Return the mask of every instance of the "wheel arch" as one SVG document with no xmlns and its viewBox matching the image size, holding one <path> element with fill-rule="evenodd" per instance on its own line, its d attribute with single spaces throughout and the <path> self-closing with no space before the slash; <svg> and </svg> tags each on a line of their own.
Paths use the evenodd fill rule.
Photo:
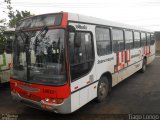
<svg viewBox="0 0 160 120">
<path fill-rule="evenodd" d="M 147 63 L 147 56 L 145 56 L 144 55 L 143 60 L 146 60 Z"/>
</svg>

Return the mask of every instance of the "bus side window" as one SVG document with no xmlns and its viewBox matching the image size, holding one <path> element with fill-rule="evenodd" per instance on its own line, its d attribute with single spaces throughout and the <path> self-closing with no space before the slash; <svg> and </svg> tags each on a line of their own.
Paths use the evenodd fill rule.
<svg viewBox="0 0 160 120">
<path fill-rule="evenodd" d="M 74 32 L 70 32 L 69 35 L 68 47 L 69 53 L 69 58 L 70 64 L 73 64 L 74 62 L 74 41 L 75 33 Z"/>
<path fill-rule="evenodd" d="M 151 39 L 150 43 L 152 46 L 155 42 L 155 40 L 154 36 L 155 38 L 154 34 L 151 34 Z"/>
<path fill-rule="evenodd" d="M 110 54 L 112 52 L 111 45 L 110 30 L 107 28 L 103 28 L 97 27 L 96 30 L 96 38 L 97 50 L 97 54 L 100 56 Z"/>
<path fill-rule="evenodd" d="M 112 43 L 113 45 L 113 50 L 114 52 L 123 51 L 125 48 L 125 46 L 123 34 L 123 30 L 117 29 L 112 29 L 112 33 L 113 39 Z"/>
<path fill-rule="evenodd" d="M 150 35 L 151 34 L 147 33 L 147 45 L 151 45 L 150 44 L 151 39 L 150 41 Z"/>
<path fill-rule="evenodd" d="M 131 31 L 125 31 L 125 44 L 127 51 L 129 49 L 133 49 L 134 45 L 133 42 L 134 44 L 133 39 L 133 32 Z"/>
<path fill-rule="evenodd" d="M 72 81 L 75 81 L 75 79 L 79 78 L 86 74 L 91 70 L 94 60 L 94 53 L 93 42 L 92 38 L 91 33 L 87 32 L 76 32 L 75 36 L 74 33 L 70 33 L 69 36 L 68 46 L 69 52 L 70 68 L 71 77 Z M 77 39 L 81 41 L 81 42 L 80 46 L 75 46 L 74 42 L 77 41 L 74 39 Z"/>
<path fill-rule="evenodd" d="M 140 33 L 138 32 L 134 32 L 134 47 L 136 48 L 140 48 Z"/>
<path fill-rule="evenodd" d="M 146 38 L 146 33 L 143 33 L 142 31 L 141 36 L 141 44 L 142 48 L 144 46 L 146 46 L 146 41 L 147 43 Z"/>
</svg>

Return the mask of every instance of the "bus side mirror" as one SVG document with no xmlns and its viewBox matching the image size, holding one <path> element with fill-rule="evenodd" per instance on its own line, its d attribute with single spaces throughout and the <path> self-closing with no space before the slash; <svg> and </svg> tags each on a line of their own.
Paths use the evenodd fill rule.
<svg viewBox="0 0 160 120">
<path fill-rule="evenodd" d="M 81 34 L 76 33 L 75 36 L 74 42 L 74 46 L 79 48 L 81 45 Z"/>
<path fill-rule="evenodd" d="M 69 25 L 67 28 L 68 31 L 71 32 L 76 32 L 76 30 L 74 26 Z"/>
</svg>

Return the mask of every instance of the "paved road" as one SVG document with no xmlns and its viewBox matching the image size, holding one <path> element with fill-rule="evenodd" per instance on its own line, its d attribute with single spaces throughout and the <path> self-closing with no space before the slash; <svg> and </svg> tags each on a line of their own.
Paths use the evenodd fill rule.
<svg viewBox="0 0 160 120">
<path fill-rule="evenodd" d="M 64 118 L 73 119 L 83 119 L 86 117 L 92 119 L 102 119 L 106 118 L 113 119 L 113 118 L 119 120 L 120 118 L 123 119 L 127 119 L 128 115 L 121 115 L 124 114 L 148 114 L 152 113 L 156 114 L 160 113 L 160 57 L 157 57 L 154 62 L 147 67 L 147 71 L 143 74 L 138 72 L 133 75 L 117 85 L 113 88 L 111 93 L 106 101 L 102 103 L 97 104 L 94 100 L 89 103 L 80 109 L 73 113 L 68 115 L 59 115 L 53 113 L 35 109 L 26 106 L 12 101 L 10 94 L 9 85 L 4 85 L 4 86 L 0 88 L 0 113 L 4 114 L 3 116 L 7 115 L 5 114 L 10 114 L 14 115 L 18 114 L 18 118 L 22 118 L 28 120 L 35 119 L 39 120 L 40 119 Z"/>
</svg>

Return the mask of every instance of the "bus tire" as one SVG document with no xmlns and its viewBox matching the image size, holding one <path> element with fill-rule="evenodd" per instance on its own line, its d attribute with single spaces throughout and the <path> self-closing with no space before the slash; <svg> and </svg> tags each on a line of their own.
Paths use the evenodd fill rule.
<svg viewBox="0 0 160 120">
<path fill-rule="evenodd" d="M 109 91 L 109 85 L 108 78 L 104 76 L 103 75 L 100 79 L 99 84 L 98 82 L 97 92 L 97 96 L 96 101 L 99 103 L 105 100 L 108 95 Z"/>
<path fill-rule="evenodd" d="M 146 59 L 143 59 L 142 68 L 140 70 L 141 73 L 144 73 L 146 70 L 147 63 Z"/>
</svg>

